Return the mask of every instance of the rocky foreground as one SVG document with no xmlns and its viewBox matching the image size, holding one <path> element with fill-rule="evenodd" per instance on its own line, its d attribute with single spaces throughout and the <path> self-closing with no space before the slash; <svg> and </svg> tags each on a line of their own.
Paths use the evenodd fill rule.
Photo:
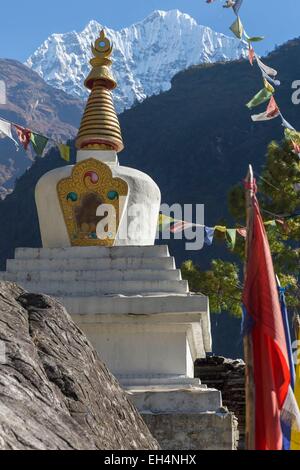
<svg viewBox="0 0 300 470">
<path fill-rule="evenodd" d="M 0 287 L 0 449 L 5 450 L 13 449 L 66 450 L 78 449 L 107 450 L 123 449 L 132 450 L 144 449 L 151 450 L 158 449 L 158 445 L 141 418 L 115 379 L 101 361 L 84 335 L 76 326 L 66 311 L 58 302 L 47 296 L 26 293 L 15 284 L 1 282 Z"/>
</svg>

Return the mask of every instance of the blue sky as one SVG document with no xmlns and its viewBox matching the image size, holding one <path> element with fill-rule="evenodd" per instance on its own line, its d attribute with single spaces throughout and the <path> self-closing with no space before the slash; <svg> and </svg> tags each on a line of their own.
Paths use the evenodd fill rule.
<svg viewBox="0 0 300 470">
<path fill-rule="evenodd" d="M 233 13 L 222 8 L 223 0 L 215 0 L 215 4 L 209 5 L 203 0 L 112 0 L 108 1 L 90 0 L 83 2 L 64 0 L 52 0 L 47 2 L 42 0 L 12 0 L 1 3 L 0 50 L 0 58 L 11 58 L 23 61 L 53 32 L 66 32 L 72 30 L 82 30 L 89 20 L 95 19 L 104 25 L 117 29 L 127 26 L 142 19 L 155 9 L 168 10 L 176 8 L 191 15 L 200 23 L 211 27 L 216 30 L 228 34 L 232 34 L 228 29 L 233 19 Z M 299 21 L 300 15 L 300 0 L 244 0 L 244 4 L 241 10 L 241 17 L 249 35 L 263 35 L 267 38 L 260 46 L 260 54 L 271 50 L 275 45 L 300 35 Z"/>
</svg>

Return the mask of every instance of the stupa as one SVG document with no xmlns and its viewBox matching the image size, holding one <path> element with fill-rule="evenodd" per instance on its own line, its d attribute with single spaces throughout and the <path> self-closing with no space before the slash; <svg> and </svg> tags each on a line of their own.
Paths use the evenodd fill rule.
<svg viewBox="0 0 300 470">
<path fill-rule="evenodd" d="M 220 392 L 202 385 L 194 376 L 194 361 L 211 351 L 211 336 L 208 298 L 190 293 L 188 283 L 184 281 L 167 246 L 154 246 L 161 200 L 160 189 L 149 176 L 139 170 L 119 165 L 118 154 L 124 147 L 118 118 L 113 104 L 112 91 L 117 85 L 111 72 L 112 45 L 103 30 L 92 48 L 91 71 L 85 82 L 90 94 L 77 137 L 77 163 L 50 171 L 41 178 L 36 187 L 36 199 L 43 249 L 17 248 L 14 260 L 7 260 L 7 271 L 1 275 L 2 279 L 17 282 L 30 292 L 49 294 L 59 299 L 96 348 L 101 357 L 123 386 L 163 448 L 170 449 L 234 449 L 236 444 L 236 422 L 232 414 L 223 408 Z"/>
</svg>

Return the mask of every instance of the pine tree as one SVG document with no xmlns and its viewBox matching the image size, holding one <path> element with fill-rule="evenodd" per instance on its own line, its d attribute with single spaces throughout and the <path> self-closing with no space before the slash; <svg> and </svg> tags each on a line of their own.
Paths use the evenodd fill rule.
<svg viewBox="0 0 300 470">
<path fill-rule="evenodd" d="M 275 270 L 280 280 L 282 286 L 286 288 L 286 297 L 288 306 L 296 313 L 300 313 L 300 250 L 299 246 L 300 236 L 300 163 L 299 156 L 294 153 L 288 140 L 281 143 L 271 142 L 268 148 L 266 163 L 258 180 L 258 197 L 265 223 L 274 263 Z M 240 257 L 241 263 L 232 263 L 221 260 L 213 260 L 209 271 L 203 272 L 190 261 L 186 261 L 182 267 L 183 277 L 190 282 L 191 290 L 202 292 L 210 298 L 211 311 L 215 313 L 226 311 L 234 315 L 241 315 L 241 306 L 242 284 L 241 267 L 244 260 L 245 248 L 243 238 L 239 237 L 233 252 Z M 228 199 L 230 212 L 236 221 L 236 227 L 245 227 L 245 191 L 241 183 L 230 190 Z"/>
</svg>

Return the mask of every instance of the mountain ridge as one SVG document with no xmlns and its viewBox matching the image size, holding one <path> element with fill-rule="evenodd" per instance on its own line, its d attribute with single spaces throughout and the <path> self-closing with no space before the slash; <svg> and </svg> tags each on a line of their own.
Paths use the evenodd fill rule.
<svg viewBox="0 0 300 470">
<path fill-rule="evenodd" d="M 116 111 L 120 112 L 131 107 L 136 101 L 141 102 L 147 97 L 166 91 L 171 88 L 171 79 L 180 71 L 201 63 L 231 60 L 237 59 L 246 54 L 244 45 L 234 37 L 229 37 L 221 33 L 214 32 L 211 28 L 200 25 L 189 15 L 178 10 L 165 11 L 161 10 L 156 10 L 144 19 L 126 28 L 116 31 L 110 28 L 105 28 L 107 34 L 114 44 L 113 70 L 119 86 L 115 94 Z M 90 55 L 90 45 L 96 38 L 103 26 L 95 20 L 91 20 L 81 32 L 74 31 L 61 34 L 57 33 L 50 36 L 43 43 L 26 61 L 26 65 L 36 71 L 52 86 L 62 89 L 71 95 L 83 98 L 87 96 L 83 83 L 88 73 Z"/>
</svg>

